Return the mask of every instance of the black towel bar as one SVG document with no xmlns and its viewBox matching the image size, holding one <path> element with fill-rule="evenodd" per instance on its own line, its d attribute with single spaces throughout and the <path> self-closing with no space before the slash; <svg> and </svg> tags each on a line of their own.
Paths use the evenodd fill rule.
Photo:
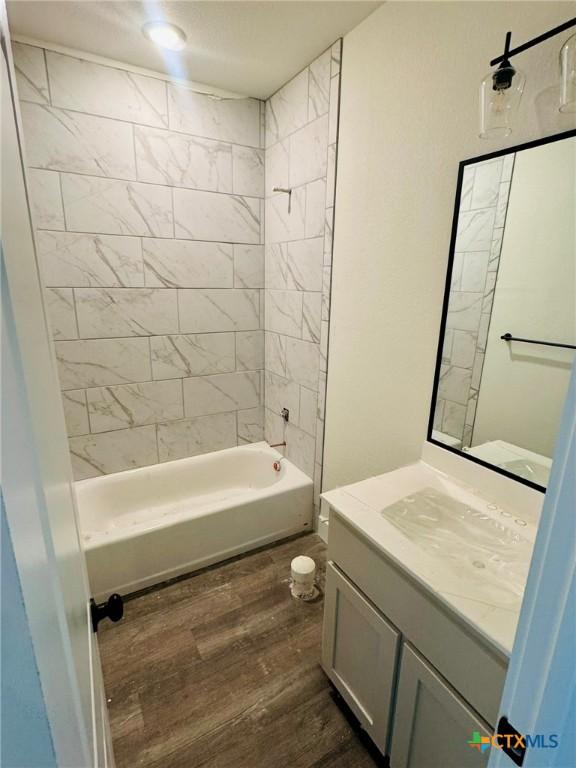
<svg viewBox="0 0 576 768">
<path fill-rule="evenodd" d="M 513 341 L 555 347 L 571 349 L 576 349 L 576 345 L 555 342 L 551 342 L 539 340 L 530 339 L 512 336 L 514 335 L 508 332 L 499 337 L 503 340 L 508 341 Z"/>
</svg>

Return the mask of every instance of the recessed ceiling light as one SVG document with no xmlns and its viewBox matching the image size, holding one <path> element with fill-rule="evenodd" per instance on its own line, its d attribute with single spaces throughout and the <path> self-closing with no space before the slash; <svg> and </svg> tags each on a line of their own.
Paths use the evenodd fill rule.
<svg viewBox="0 0 576 768">
<path fill-rule="evenodd" d="M 152 42 L 159 47 L 173 51 L 181 51 L 186 45 L 186 35 L 180 28 L 170 23 L 161 21 L 149 22 L 142 27 L 143 34 Z"/>
</svg>

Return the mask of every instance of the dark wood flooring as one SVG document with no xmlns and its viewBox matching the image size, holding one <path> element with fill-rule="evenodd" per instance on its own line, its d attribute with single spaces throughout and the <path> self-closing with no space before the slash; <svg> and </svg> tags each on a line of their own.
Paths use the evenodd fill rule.
<svg viewBox="0 0 576 768">
<path fill-rule="evenodd" d="M 290 559 L 298 554 L 305 553 L 315 558 L 323 582 L 325 546 L 317 535 L 307 535 L 220 565 L 126 602 L 124 619 L 117 625 L 101 622 L 99 637 L 117 768 L 312 768 L 370 768 L 377 764 L 332 697 L 328 681 L 319 665 L 323 600 L 308 604 L 291 598 L 288 585 Z"/>
</svg>

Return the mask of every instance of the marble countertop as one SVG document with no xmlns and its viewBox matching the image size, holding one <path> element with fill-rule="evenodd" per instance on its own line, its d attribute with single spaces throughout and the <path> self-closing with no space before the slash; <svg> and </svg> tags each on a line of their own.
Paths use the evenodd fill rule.
<svg viewBox="0 0 576 768">
<path fill-rule="evenodd" d="M 509 657 L 511 653 L 537 527 L 512 509 L 499 506 L 481 495 L 478 490 L 421 462 L 354 484 L 324 493 L 321 497 L 356 530 L 450 610 L 462 618 L 487 640 Z"/>
</svg>

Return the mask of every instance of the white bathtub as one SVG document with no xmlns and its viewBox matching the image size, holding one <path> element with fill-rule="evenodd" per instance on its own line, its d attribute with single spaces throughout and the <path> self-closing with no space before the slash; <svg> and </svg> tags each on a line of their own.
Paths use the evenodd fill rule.
<svg viewBox="0 0 576 768">
<path fill-rule="evenodd" d="M 272 463 L 282 455 L 262 442 L 77 482 L 76 487 L 81 528 L 92 592 L 98 601 L 113 592 L 126 594 L 151 585 L 311 528 L 313 511 L 313 481 L 287 460 L 283 458 L 280 473 L 274 470 Z"/>
</svg>

